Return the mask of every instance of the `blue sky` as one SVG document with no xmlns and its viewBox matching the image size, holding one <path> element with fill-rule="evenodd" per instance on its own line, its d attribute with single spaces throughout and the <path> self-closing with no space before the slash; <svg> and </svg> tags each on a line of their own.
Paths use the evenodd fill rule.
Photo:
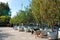
<svg viewBox="0 0 60 40">
<path fill-rule="evenodd" d="M 29 0 L 0 0 L 0 2 L 5 2 L 6 3 L 7 1 L 11 10 L 11 17 L 15 16 L 17 14 L 15 13 L 22 9 L 23 11 L 25 8 L 26 7 L 29 5 L 29 2 L 30 4 Z"/>
</svg>

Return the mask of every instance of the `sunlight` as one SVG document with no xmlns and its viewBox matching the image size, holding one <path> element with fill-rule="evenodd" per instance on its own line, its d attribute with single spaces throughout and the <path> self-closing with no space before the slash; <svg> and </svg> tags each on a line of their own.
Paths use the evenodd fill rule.
<svg viewBox="0 0 60 40">
<path fill-rule="evenodd" d="M 0 0 L 0 2 L 2 2 L 6 3 L 10 0 Z"/>
</svg>

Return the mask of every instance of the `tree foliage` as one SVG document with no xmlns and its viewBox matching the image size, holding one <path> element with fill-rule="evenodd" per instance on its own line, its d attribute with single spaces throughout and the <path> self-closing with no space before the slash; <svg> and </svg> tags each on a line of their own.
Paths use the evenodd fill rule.
<svg viewBox="0 0 60 40">
<path fill-rule="evenodd" d="M 10 17 L 8 16 L 0 16 L 0 25 L 8 24 L 10 20 Z"/>
<path fill-rule="evenodd" d="M 37 23 L 43 23 L 44 25 L 44 23 L 49 25 L 53 25 L 57 23 L 58 21 L 59 23 L 60 17 L 60 1 L 58 0 L 32 0 L 31 5 L 32 12 L 34 16 Z"/>
<path fill-rule="evenodd" d="M 8 3 L 4 3 L 0 2 L 0 25 L 3 25 L 1 26 L 9 24 L 10 18 L 10 13 L 9 15 L 10 9 L 8 5 Z"/>
<path fill-rule="evenodd" d="M 9 9 L 8 3 L 4 3 L 0 2 L 0 16 L 5 15 L 3 16 L 8 16 L 10 11 L 10 7 Z"/>
<path fill-rule="evenodd" d="M 32 14 L 31 9 L 26 8 L 24 12 L 24 10 L 18 10 L 20 11 L 16 13 L 18 14 L 10 20 L 10 23 L 14 23 L 19 24 L 24 23 L 22 24 L 30 23 L 34 21 L 33 19 L 33 15 Z"/>
</svg>

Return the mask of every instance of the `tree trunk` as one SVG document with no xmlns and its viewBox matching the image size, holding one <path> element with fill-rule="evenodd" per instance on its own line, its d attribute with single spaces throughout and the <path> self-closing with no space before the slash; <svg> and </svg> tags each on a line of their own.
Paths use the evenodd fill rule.
<svg viewBox="0 0 60 40">
<path fill-rule="evenodd" d="M 59 28 L 57 26 L 57 36 L 56 40 L 58 40 L 58 30 Z"/>
</svg>

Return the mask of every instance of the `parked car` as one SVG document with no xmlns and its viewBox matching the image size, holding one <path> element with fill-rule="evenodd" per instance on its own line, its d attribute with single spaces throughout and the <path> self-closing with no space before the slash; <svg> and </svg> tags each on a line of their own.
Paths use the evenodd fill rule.
<svg viewBox="0 0 60 40">
<path fill-rule="evenodd" d="M 58 34 L 58 38 L 60 38 L 60 29 L 59 27 Z"/>
<path fill-rule="evenodd" d="M 14 30 L 18 30 L 18 26 L 15 25 L 13 28 Z"/>
<path fill-rule="evenodd" d="M 24 31 L 24 26 L 18 26 L 18 30 L 20 31 Z"/>
<path fill-rule="evenodd" d="M 31 32 L 31 26 L 25 26 L 24 28 L 25 32 Z"/>
<path fill-rule="evenodd" d="M 56 32 L 51 31 L 53 32 L 48 32 L 48 39 L 52 39 L 54 40 L 58 37 L 57 36 Z"/>
<path fill-rule="evenodd" d="M 27 32 L 28 28 L 27 26 L 24 26 L 24 31 Z"/>
<path fill-rule="evenodd" d="M 47 37 L 47 33 L 52 31 L 50 28 L 46 27 L 43 29 L 44 28 L 40 28 L 40 31 L 44 34 L 42 35 L 46 35 Z"/>
</svg>

